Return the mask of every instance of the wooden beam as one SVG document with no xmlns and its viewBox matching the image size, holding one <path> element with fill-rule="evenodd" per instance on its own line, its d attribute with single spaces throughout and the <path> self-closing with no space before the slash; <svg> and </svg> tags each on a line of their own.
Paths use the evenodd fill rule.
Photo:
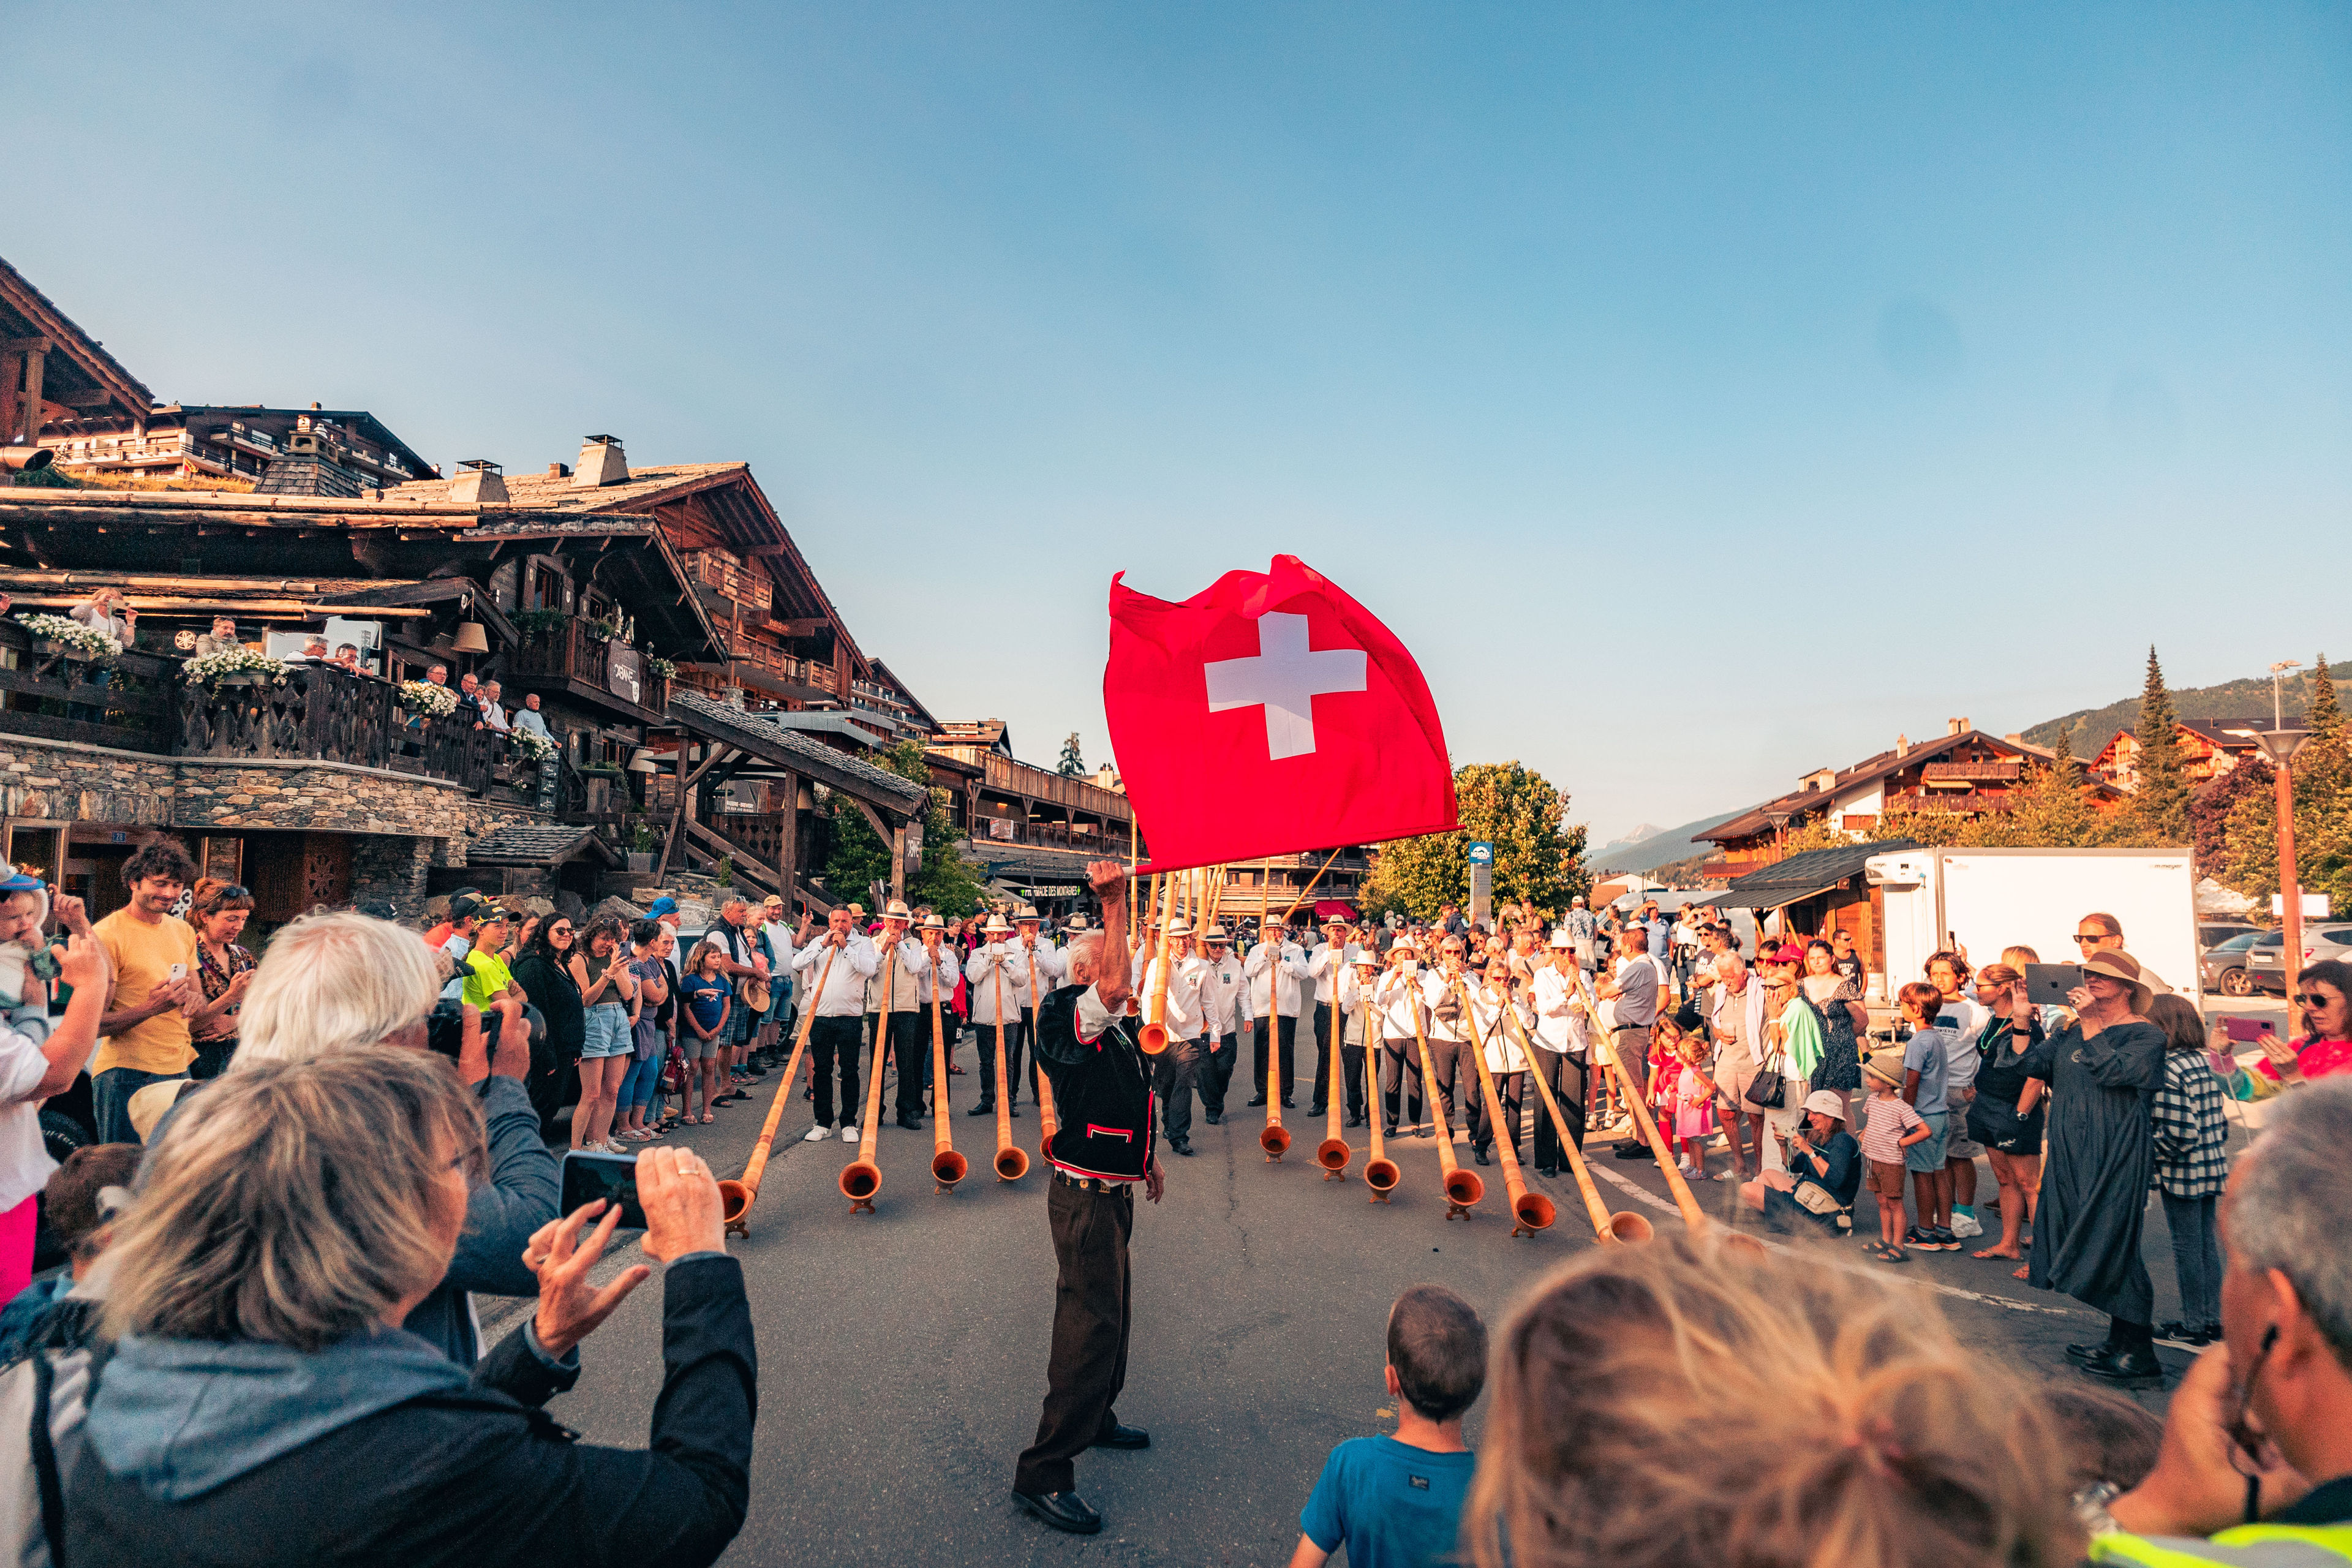
<svg viewBox="0 0 2352 1568">
<path fill-rule="evenodd" d="M 750 870 L 754 881 L 765 884 L 768 890 L 785 896 L 787 885 L 782 880 L 778 872 L 755 858 L 740 846 L 700 823 L 689 819 L 687 829 L 697 841 L 726 857 L 739 871 Z"/>
</svg>

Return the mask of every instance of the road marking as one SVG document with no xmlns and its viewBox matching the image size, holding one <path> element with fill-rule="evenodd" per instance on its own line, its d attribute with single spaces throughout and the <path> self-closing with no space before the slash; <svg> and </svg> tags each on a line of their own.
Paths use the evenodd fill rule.
<svg viewBox="0 0 2352 1568">
<path fill-rule="evenodd" d="M 2053 1307 L 1937 1283 L 1929 1279 L 1914 1281 L 1941 1294 L 2018 1311 L 2074 1317 L 2092 1316 L 2074 1309 Z M 1680 1218 L 1680 1211 L 1672 1201 L 1653 1193 L 1596 1163 L 1589 1163 L 1586 1169 L 1645 1205 Z M 1787 1244 L 1744 1232 L 1736 1232 L 1758 1241 L 1762 1246 L 1778 1252 L 1794 1252 Z M 1851 1273 L 1885 1278 L 1876 1271 L 1856 1264 L 1835 1260 L 1833 1266 Z M 1729 1231 L 1717 1220 L 1711 1223 Z"/>
</svg>

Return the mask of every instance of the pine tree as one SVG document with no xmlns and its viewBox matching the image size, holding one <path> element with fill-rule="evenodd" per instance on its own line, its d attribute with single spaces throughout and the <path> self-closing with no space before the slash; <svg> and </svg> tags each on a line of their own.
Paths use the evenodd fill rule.
<svg viewBox="0 0 2352 1568">
<path fill-rule="evenodd" d="M 2137 730 L 2138 784 L 2132 808 L 2135 833 L 2157 844 L 2187 844 L 2189 840 L 2189 788 L 2180 755 L 2178 720 L 2164 682 L 2156 649 L 2150 647 L 2146 682 Z"/>
<path fill-rule="evenodd" d="M 2020 790 L 2017 807 L 2010 814 L 2008 842 L 2025 847 L 2082 847 L 2092 843 L 2098 828 L 2096 815 L 2085 801 L 2083 771 L 2073 752 L 2070 731 L 2060 730 L 2050 763 L 2032 767 Z"/>
<path fill-rule="evenodd" d="M 1057 765 L 1057 773 L 1062 776 L 1075 778 L 1085 776 L 1087 770 L 1081 756 L 1079 733 L 1072 731 L 1066 739 Z"/>
<path fill-rule="evenodd" d="M 2304 727 L 2313 731 L 2312 744 L 2321 740 L 2340 740 L 2343 722 L 2343 714 L 2325 653 L 2317 655 Z"/>
</svg>

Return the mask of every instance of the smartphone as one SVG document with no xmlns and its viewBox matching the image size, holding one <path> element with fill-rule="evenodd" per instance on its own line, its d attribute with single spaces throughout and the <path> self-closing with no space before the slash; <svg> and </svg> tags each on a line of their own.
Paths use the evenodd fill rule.
<svg viewBox="0 0 2352 1568">
<path fill-rule="evenodd" d="M 622 1226 L 644 1229 L 647 1224 L 637 1195 L 635 1179 L 636 1155 L 573 1150 L 567 1152 L 562 1162 L 560 1214 L 569 1215 L 586 1204 L 601 1198 L 620 1206 Z"/>
<path fill-rule="evenodd" d="M 167 973 L 167 979 L 171 981 L 177 981 L 185 977 L 187 973 L 186 964 L 175 963 L 169 966 Z"/>
<path fill-rule="evenodd" d="M 2067 994 L 2083 984 L 2081 966 L 2076 964 L 2052 963 L 2028 963 L 2025 968 L 2028 1001 L 2039 1005 L 2072 1006 Z"/>
</svg>

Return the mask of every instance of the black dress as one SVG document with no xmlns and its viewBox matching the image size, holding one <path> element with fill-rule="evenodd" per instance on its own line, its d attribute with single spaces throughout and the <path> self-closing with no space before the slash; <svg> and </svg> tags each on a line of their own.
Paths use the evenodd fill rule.
<svg viewBox="0 0 2352 1568">
<path fill-rule="evenodd" d="M 1968 1109 L 1967 1126 L 1969 1138 L 2010 1156 L 2039 1157 L 2048 1102 L 2046 1097 L 2022 1120 L 2015 1113 L 2028 1080 L 2037 1076 L 2029 1069 L 2032 1046 L 2042 1041 L 2043 1035 L 2038 1016 L 2032 1023 L 2031 1041 L 2025 1053 L 2013 1050 L 2013 1026 L 2008 1018 L 1996 1017 L 1987 1025 L 1977 1044 L 1980 1062 L 1975 1080 L 1976 1097 Z"/>
<path fill-rule="evenodd" d="M 2112 1317 L 2140 1325 L 2152 1321 L 2153 1288 L 2141 1254 L 2142 1227 L 2155 1162 L 2151 1113 L 2155 1091 L 2161 1083 L 2166 1038 L 2159 1026 L 2137 1020 L 2106 1027 L 2086 1040 L 2079 1024 L 2029 1048 L 2023 1071 L 2052 1084 L 2048 1151 L 2040 1190 L 2028 1275 L 2031 1285 L 2062 1291 Z"/>
<path fill-rule="evenodd" d="M 1823 1040 L 1822 1057 L 1809 1078 L 1809 1089 L 1853 1091 L 1862 1087 L 1858 1042 L 1846 1004 L 1849 998 L 1859 1000 L 1850 981 L 1841 985 L 1826 1003 L 1814 1003 L 1800 983 L 1798 990 L 1820 1018 Z"/>
</svg>

